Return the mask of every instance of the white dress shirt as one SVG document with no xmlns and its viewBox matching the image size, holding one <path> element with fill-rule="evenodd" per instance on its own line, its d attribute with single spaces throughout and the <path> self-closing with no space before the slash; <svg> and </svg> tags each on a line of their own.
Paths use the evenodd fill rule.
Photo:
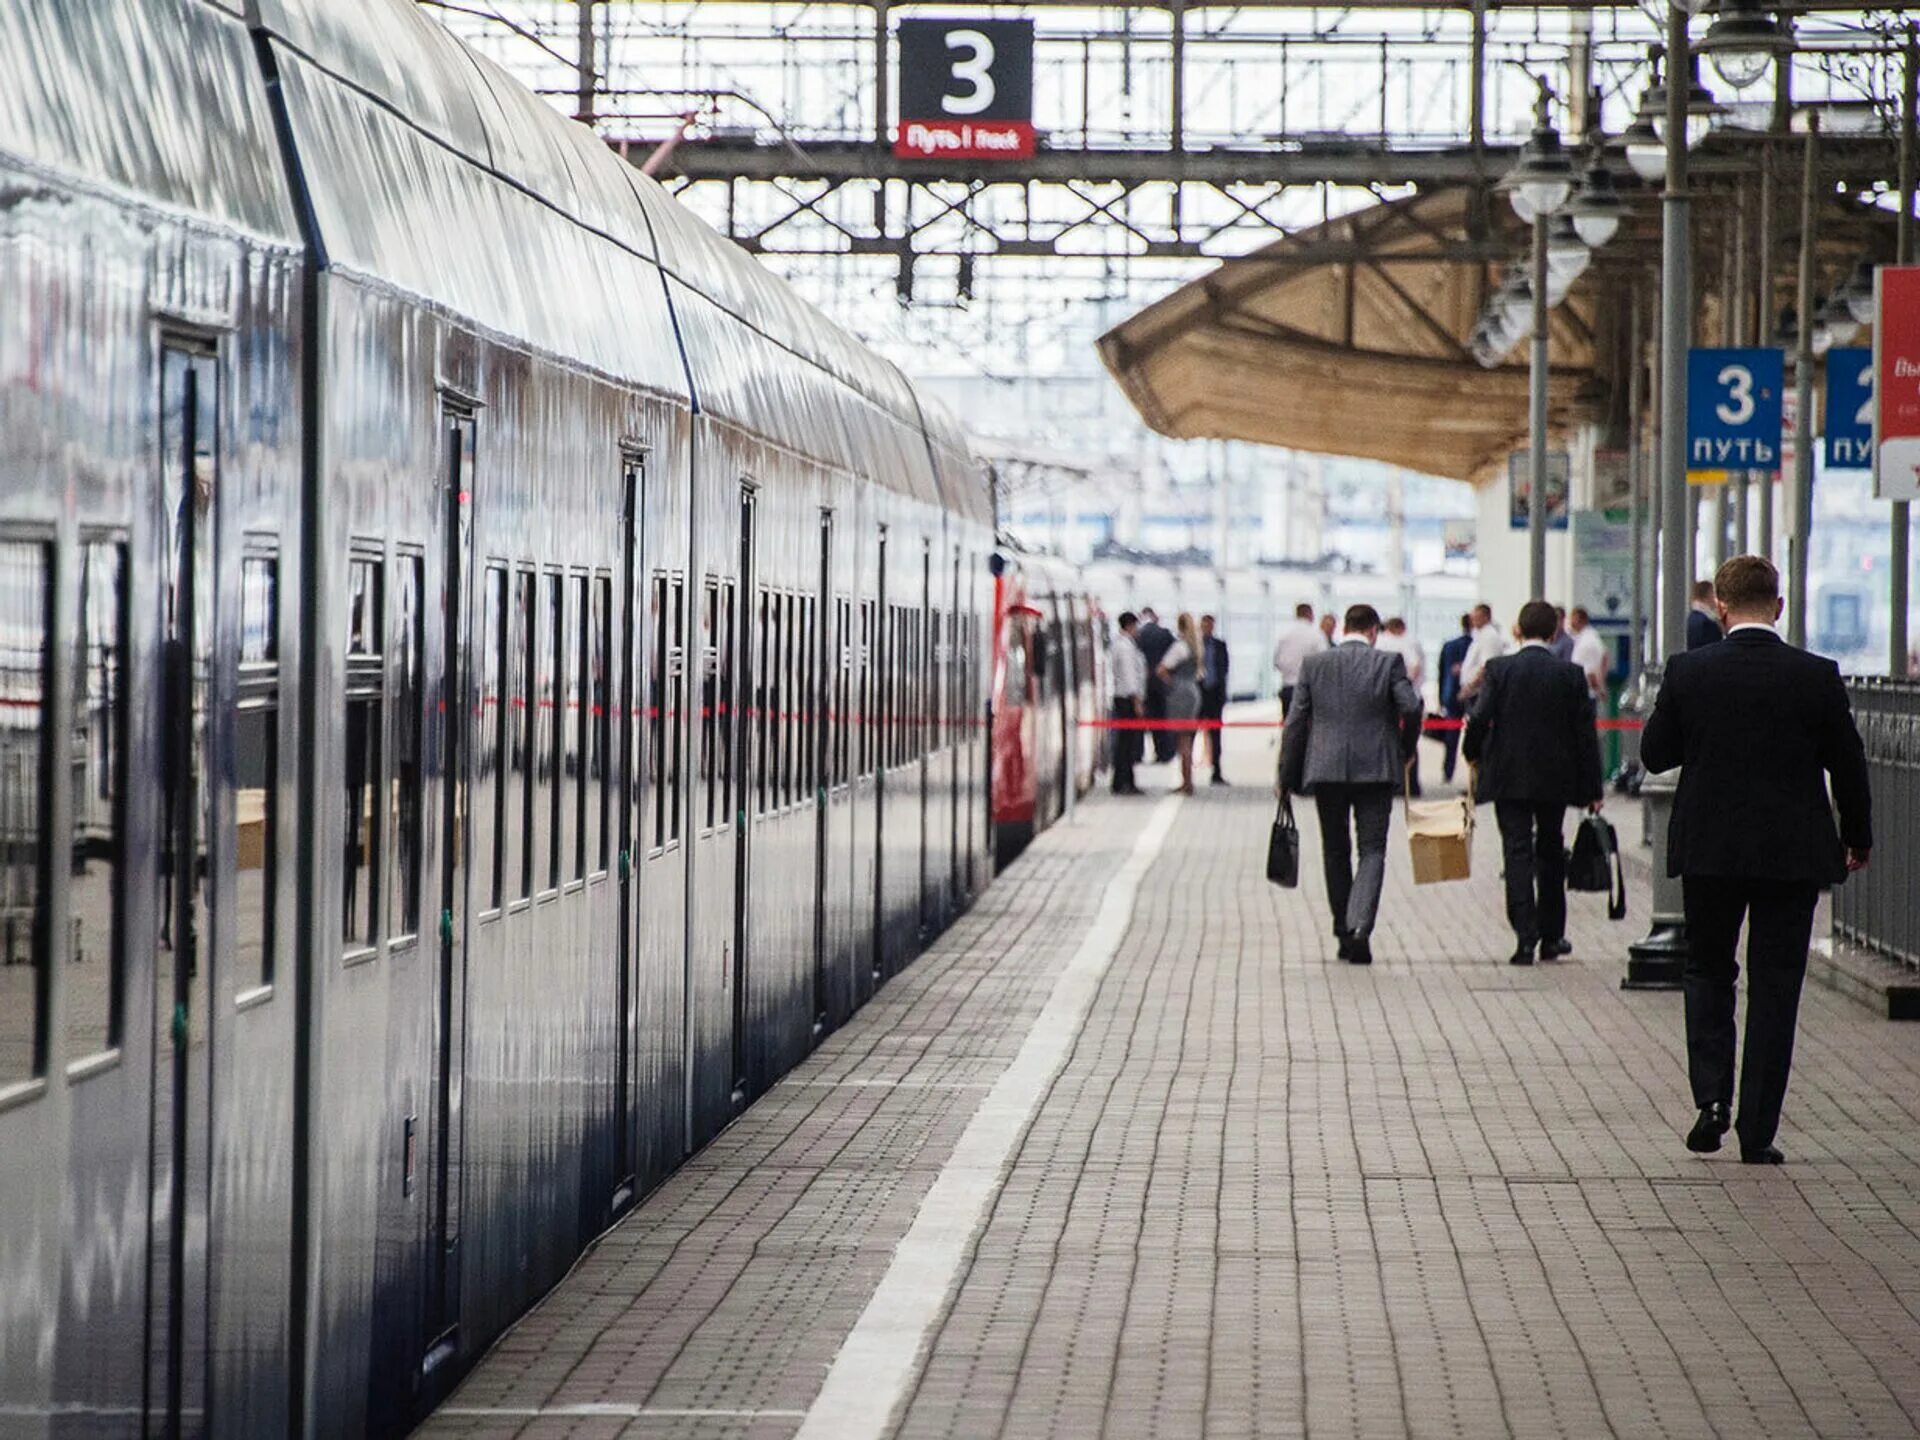
<svg viewBox="0 0 1920 1440">
<path fill-rule="evenodd" d="M 1315 622 L 1297 617 L 1281 633 L 1274 650 L 1273 663 L 1283 687 L 1296 685 L 1299 679 L 1301 666 L 1308 655 L 1330 648 L 1328 640 Z"/>
<path fill-rule="evenodd" d="M 1463 692 L 1476 688 L 1487 663 L 1491 660 L 1507 653 L 1508 646 L 1504 636 L 1497 626 L 1489 623 L 1475 632 L 1469 649 L 1462 663 L 1460 679 Z"/>
<path fill-rule="evenodd" d="M 1139 700 L 1145 697 L 1147 681 L 1145 658 L 1133 638 L 1120 633 L 1111 648 L 1111 675 L 1112 695 L 1115 700 Z"/>
<path fill-rule="evenodd" d="M 1383 629 L 1376 643 L 1376 648 L 1388 652 L 1401 654 L 1409 679 L 1417 690 L 1423 684 L 1425 660 L 1424 650 L 1411 633 L 1407 632 L 1397 636 Z"/>
<path fill-rule="evenodd" d="M 1604 696 L 1607 673 L 1610 667 L 1608 648 L 1595 627 L 1588 625 L 1575 636 L 1571 659 L 1587 676 L 1590 691 L 1597 698 Z"/>
</svg>

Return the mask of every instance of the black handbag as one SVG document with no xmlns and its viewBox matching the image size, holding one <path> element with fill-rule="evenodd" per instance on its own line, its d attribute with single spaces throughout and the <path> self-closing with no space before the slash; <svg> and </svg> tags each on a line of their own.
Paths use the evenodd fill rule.
<svg viewBox="0 0 1920 1440">
<path fill-rule="evenodd" d="M 1299 882 L 1300 840 L 1289 797 L 1283 796 L 1271 829 L 1267 863 L 1267 879 L 1274 884 L 1287 888 L 1296 888 Z"/>
<path fill-rule="evenodd" d="M 1610 823 L 1598 815 L 1588 814 L 1581 822 L 1565 873 L 1568 891 L 1588 893 L 1605 893 L 1609 895 L 1608 916 L 1613 921 L 1626 916 L 1626 899 L 1623 864 L 1618 847 L 1616 834 Z"/>
</svg>

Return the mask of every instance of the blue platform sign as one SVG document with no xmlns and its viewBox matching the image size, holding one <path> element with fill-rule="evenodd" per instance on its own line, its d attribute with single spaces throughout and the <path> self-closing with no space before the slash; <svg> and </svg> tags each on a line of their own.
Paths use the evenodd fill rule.
<svg viewBox="0 0 1920 1440">
<path fill-rule="evenodd" d="M 1872 352 L 1871 347 L 1833 349 L 1826 354 L 1826 390 L 1824 410 L 1825 465 L 1830 469 L 1869 470 L 1872 464 L 1873 386 Z"/>
<path fill-rule="evenodd" d="M 1778 471 L 1780 464 L 1784 354 L 1776 348 L 1692 348 L 1688 356 L 1687 472 L 1690 483 L 1722 483 L 1732 471 Z"/>
</svg>

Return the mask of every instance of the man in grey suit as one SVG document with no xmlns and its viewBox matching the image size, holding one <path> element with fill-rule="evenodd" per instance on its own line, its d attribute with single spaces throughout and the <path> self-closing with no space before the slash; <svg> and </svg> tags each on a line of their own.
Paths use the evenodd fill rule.
<svg viewBox="0 0 1920 1440">
<path fill-rule="evenodd" d="M 1374 649 L 1382 621 L 1373 607 L 1361 603 L 1347 609 L 1341 643 L 1305 659 L 1284 725 L 1280 780 L 1284 792 L 1313 795 L 1322 833 L 1324 875 L 1340 957 L 1358 965 L 1371 963 L 1370 939 L 1382 891 L 1392 799 L 1403 784 L 1409 736 L 1416 736 L 1422 705 L 1399 654 Z M 1356 837 L 1359 855 L 1357 874 L 1350 858 Z"/>
</svg>

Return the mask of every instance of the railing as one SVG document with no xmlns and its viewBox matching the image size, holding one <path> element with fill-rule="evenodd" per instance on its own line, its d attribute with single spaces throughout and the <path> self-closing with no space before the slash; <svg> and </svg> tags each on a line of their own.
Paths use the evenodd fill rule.
<svg viewBox="0 0 1920 1440">
<path fill-rule="evenodd" d="M 1854 677 L 1848 681 L 1849 694 L 1866 749 L 1873 800 L 1874 847 L 1869 867 L 1834 890 L 1833 921 L 1836 935 L 1920 968 L 1920 905 L 1915 904 L 1913 870 L 1920 857 L 1920 682 Z"/>
</svg>

